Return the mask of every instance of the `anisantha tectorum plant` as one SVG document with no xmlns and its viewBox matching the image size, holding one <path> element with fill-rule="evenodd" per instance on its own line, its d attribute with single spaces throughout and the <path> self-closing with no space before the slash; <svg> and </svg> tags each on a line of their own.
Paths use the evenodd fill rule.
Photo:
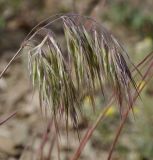
<svg viewBox="0 0 153 160">
<path fill-rule="evenodd" d="M 103 96 L 105 96 L 105 90 L 109 86 L 112 92 L 111 94 L 118 104 L 122 117 L 123 105 L 128 107 L 113 144 L 112 145 L 108 159 L 109 160 L 111 159 L 112 152 L 125 122 L 135 100 L 139 94 L 139 86 L 137 87 L 128 65 L 133 65 L 127 54 L 116 38 L 101 25 L 91 18 L 73 14 L 67 14 L 65 15 L 56 15 L 45 20 L 32 29 L 32 30 L 25 39 L 17 53 L 14 56 L 0 75 L 1 78 L 10 65 L 23 49 L 27 49 L 26 55 L 28 58 L 29 71 L 33 86 L 39 90 L 39 95 L 40 105 L 42 110 L 50 109 L 55 123 L 56 124 L 56 118 L 59 113 L 64 114 L 66 119 L 66 125 L 68 125 L 68 117 L 70 116 L 75 127 L 77 127 L 77 116 L 81 108 L 84 96 L 89 96 L 93 105 L 94 105 L 94 94 L 99 87 Z M 77 160 L 88 139 L 92 134 L 97 125 L 106 112 L 105 110 L 99 117 L 91 129 L 89 128 L 76 153 L 72 159 Z M 62 45 L 58 40 L 54 31 L 54 28 L 57 24 L 61 25 L 63 36 L 64 34 L 65 45 Z M 143 79 L 145 79 L 150 70 L 152 62 L 148 70 L 144 75 Z M 134 70 L 139 74 L 138 68 L 134 66 Z M 148 60 L 151 56 L 148 56 L 144 61 Z M 144 62 L 140 62 L 139 67 Z"/>
<path fill-rule="evenodd" d="M 67 123 L 68 121 L 68 115 L 70 115 L 75 126 L 77 125 L 77 111 L 81 110 L 81 105 L 83 97 L 87 94 L 91 99 L 91 100 L 94 105 L 94 93 L 99 86 L 104 96 L 106 82 L 110 86 L 119 105 L 122 114 L 122 106 L 124 101 L 130 107 L 132 107 L 131 92 L 131 88 L 137 89 L 128 65 L 132 63 L 126 53 L 114 36 L 110 33 L 101 25 L 90 18 L 72 14 L 68 14 L 59 16 L 45 24 L 34 32 L 25 42 L 26 45 L 30 44 L 30 48 L 28 54 L 30 76 L 32 80 L 33 86 L 39 89 L 40 104 L 42 108 L 45 106 L 50 107 L 55 118 L 59 108 L 63 108 L 66 118 Z M 65 37 L 66 44 L 64 50 L 58 42 L 56 35 L 52 30 L 51 25 L 56 22 L 60 22 L 62 26 Z"/>
</svg>

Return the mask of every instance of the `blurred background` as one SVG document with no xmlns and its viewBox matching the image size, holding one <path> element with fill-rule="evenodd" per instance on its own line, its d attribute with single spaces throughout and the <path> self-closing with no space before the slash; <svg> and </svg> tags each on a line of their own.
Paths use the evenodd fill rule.
<svg viewBox="0 0 153 160">
<path fill-rule="evenodd" d="M 135 65 L 149 53 L 153 50 L 153 0 L 77 0 L 0 0 L 0 72 L 5 68 L 10 59 L 19 48 L 22 42 L 31 29 L 42 20 L 57 13 L 77 13 L 90 16 L 99 22 L 119 39 L 128 53 Z M 0 81 L 0 120 L 2 120 L 16 110 L 18 112 L 14 117 L 4 124 L 0 126 L 0 160 L 25 160 L 38 159 L 37 156 L 41 147 L 43 134 L 47 125 L 40 112 L 39 107 L 38 94 L 33 92 L 26 69 L 23 56 L 19 56 L 8 70 Z M 132 114 L 130 115 L 128 120 L 121 135 L 113 156 L 112 160 L 153 160 L 153 87 L 152 83 L 149 83 L 140 96 L 142 100 L 138 100 L 135 105 L 135 120 Z M 112 105 L 108 113 L 104 122 L 96 130 L 81 156 L 80 159 L 85 160 L 105 160 L 119 124 L 120 118 L 117 107 L 118 106 Z M 70 126 L 69 140 L 67 143 L 66 133 L 63 126 L 60 135 L 60 153 L 61 160 L 67 160 L 73 154 L 79 143 L 77 136 L 72 126 Z M 103 102 L 101 95 L 96 95 L 96 112 L 94 115 L 90 106 L 89 99 L 85 99 L 83 112 L 85 113 L 85 117 L 79 122 L 79 131 L 81 136 L 85 132 L 89 124 L 92 124 L 101 110 L 101 105 Z M 45 144 L 44 151 L 44 156 L 47 160 L 48 151 L 50 146 L 49 143 L 53 143 L 53 138 Z M 57 146 L 52 150 L 51 159 L 57 159 Z M 57 29 L 57 35 L 61 36 L 59 30 L 60 26 L 55 26 Z"/>
</svg>

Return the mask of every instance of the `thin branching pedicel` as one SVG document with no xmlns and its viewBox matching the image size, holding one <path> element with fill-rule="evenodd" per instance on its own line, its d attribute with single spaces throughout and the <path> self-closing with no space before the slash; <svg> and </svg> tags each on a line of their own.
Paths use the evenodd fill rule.
<svg viewBox="0 0 153 160">
<path fill-rule="evenodd" d="M 82 17 L 78 15 L 63 15 L 54 20 L 54 23 L 59 20 L 63 28 L 63 32 L 65 36 L 66 48 L 66 54 L 58 42 L 55 35 L 51 27 L 51 22 L 36 31 L 26 42 L 34 45 L 30 49 L 28 54 L 30 75 L 32 80 L 33 85 L 39 89 L 40 101 L 41 108 L 50 107 L 53 115 L 56 117 L 59 109 L 63 108 L 66 119 L 66 123 L 68 123 L 68 115 L 71 116 L 74 126 L 77 126 L 77 114 L 81 109 L 82 98 L 86 95 L 90 97 L 93 104 L 94 104 L 94 92 L 100 87 L 103 95 L 105 95 L 105 86 L 106 84 L 110 86 L 120 107 L 120 111 L 122 114 L 122 106 L 123 102 L 127 103 L 129 107 L 132 107 L 131 97 L 132 87 L 137 90 L 136 86 L 128 66 L 130 62 L 126 53 L 115 38 L 102 26 L 91 19 L 86 17 Z"/>
</svg>

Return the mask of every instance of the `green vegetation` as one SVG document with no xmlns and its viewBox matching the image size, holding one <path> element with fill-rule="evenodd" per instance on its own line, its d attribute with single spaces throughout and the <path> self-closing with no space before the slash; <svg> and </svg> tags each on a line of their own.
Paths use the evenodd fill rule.
<svg viewBox="0 0 153 160">
<path fill-rule="evenodd" d="M 116 25 L 116 23 L 119 27 L 121 25 L 128 27 L 136 32 L 140 32 L 137 34 L 142 34 L 143 31 L 153 38 L 153 34 L 152 34 L 151 30 L 153 26 L 153 15 L 147 10 L 147 6 L 144 10 L 142 6 L 143 5 L 133 5 L 132 7 L 132 2 L 130 2 L 127 0 L 124 1 L 118 1 L 120 2 L 111 1 L 109 7 L 109 12 L 105 12 L 103 16 L 104 18 L 105 19 L 110 21 Z"/>
</svg>

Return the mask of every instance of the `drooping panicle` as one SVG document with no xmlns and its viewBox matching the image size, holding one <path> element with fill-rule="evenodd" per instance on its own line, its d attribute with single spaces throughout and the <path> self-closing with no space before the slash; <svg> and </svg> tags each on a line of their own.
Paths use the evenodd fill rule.
<svg viewBox="0 0 153 160">
<path fill-rule="evenodd" d="M 53 22 L 48 22 L 48 24 L 37 30 L 29 39 L 29 40 L 33 45 L 28 54 L 29 58 L 29 67 L 31 79 L 34 86 L 38 87 L 40 99 L 41 108 L 46 107 L 50 107 L 53 114 L 55 117 L 57 115 L 59 108 L 63 108 L 67 123 L 68 121 L 68 117 L 70 114 L 74 125 L 77 125 L 77 112 L 81 109 L 82 98 L 85 94 L 89 96 L 94 105 L 94 94 L 99 87 L 104 97 L 108 85 L 111 88 L 119 105 L 121 110 L 124 100 L 131 108 L 132 104 L 131 96 L 132 92 L 132 86 L 136 91 L 136 86 L 129 67 L 130 61 L 128 57 L 118 41 L 114 37 L 111 33 L 110 33 L 101 25 L 90 18 L 73 14 L 63 15 L 54 20 L 53 24 L 60 21 L 62 26 L 65 39 L 65 43 L 64 47 L 58 42 L 56 35 L 51 26 Z"/>
</svg>

